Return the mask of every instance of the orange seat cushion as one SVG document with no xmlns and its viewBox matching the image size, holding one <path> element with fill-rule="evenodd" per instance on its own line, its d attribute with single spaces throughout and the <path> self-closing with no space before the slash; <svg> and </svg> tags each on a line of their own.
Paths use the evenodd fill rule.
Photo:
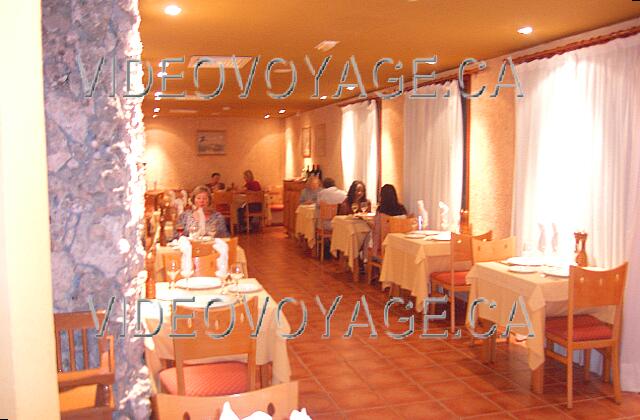
<svg viewBox="0 0 640 420">
<path fill-rule="evenodd" d="M 190 396 L 215 396 L 228 395 L 245 392 L 249 391 L 249 386 L 248 369 L 246 363 L 236 362 L 210 363 L 209 364 L 189 365 L 184 365 L 185 395 Z M 177 374 L 176 367 L 160 371 L 159 378 L 164 391 L 170 394 L 178 395 Z"/>
<path fill-rule="evenodd" d="M 450 276 L 450 272 L 448 271 L 446 272 L 435 272 L 431 274 L 431 278 L 441 283 L 451 284 Z M 462 286 L 466 285 L 466 277 L 469 271 L 454 271 L 454 286 Z"/>
<path fill-rule="evenodd" d="M 284 209 L 284 205 L 282 204 L 271 204 L 270 207 L 271 210 L 274 211 L 280 211 Z"/>
<path fill-rule="evenodd" d="M 602 340 L 611 339 L 613 335 L 612 326 L 590 315 L 578 315 L 574 317 L 574 325 L 573 340 L 576 341 Z M 566 339 L 568 330 L 568 317 L 553 317 L 546 319 L 545 330 L 548 333 L 562 337 Z"/>
</svg>

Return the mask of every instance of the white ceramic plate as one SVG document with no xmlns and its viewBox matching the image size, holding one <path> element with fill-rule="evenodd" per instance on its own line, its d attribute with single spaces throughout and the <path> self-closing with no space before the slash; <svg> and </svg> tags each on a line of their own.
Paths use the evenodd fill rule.
<svg viewBox="0 0 640 420">
<path fill-rule="evenodd" d="M 539 257 L 531 257 L 522 256 L 518 257 L 512 257 L 506 260 L 508 264 L 519 266 L 540 266 L 544 265 L 543 259 Z"/>
<path fill-rule="evenodd" d="M 212 289 L 217 288 L 221 286 L 221 279 L 214 277 L 191 277 L 187 283 L 187 279 L 182 279 L 177 281 L 176 285 L 178 288 L 195 290 L 199 290 Z"/>
<path fill-rule="evenodd" d="M 209 301 L 213 300 L 214 301 L 210 306 L 210 308 L 214 308 L 228 306 L 236 302 L 237 300 L 234 296 L 226 295 L 209 295 L 205 296 L 195 296 L 195 302 L 180 302 L 179 305 L 184 306 L 196 308 L 205 308 Z"/>
<path fill-rule="evenodd" d="M 408 233 L 403 235 L 405 236 L 403 237 L 410 239 L 421 239 L 425 237 L 425 235 L 417 233 Z"/>
<path fill-rule="evenodd" d="M 228 289 L 229 292 L 234 293 L 251 293 L 256 292 L 262 290 L 262 286 L 258 284 L 254 283 L 242 283 L 238 284 L 236 289 L 236 285 L 231 285 Z"/>
<path fill-rule="evenodd" d="M 426 239 L 430 240 L 441 241 L 450 241 L 451 239 L 451 232 L 441 232 L 437 234 L 432 236 L 428 236 Z"/>
<path fill-rule="evenodd" d="M 534 273 L 537 271 L 534 267 L 530 266 L 523 266 L 515 265 L 509 267 L 508 270 L 512 272 L 524 274 Z"/>
<path fill-rule="evenodd" d="M 410 233 L 420 234 L 424 236 L 435 235 L 441 234 L 445 232 L 442 231 L 432 230 L 417 230 L 409 232 Z"/>
<path fill-rule="evenodd" d="M 544 267 L 541 271 L 545 276 L 549 276 L 561 278 L 568 278 L 569 276 L 569 268 L 567 267 Z"/>
</svg>

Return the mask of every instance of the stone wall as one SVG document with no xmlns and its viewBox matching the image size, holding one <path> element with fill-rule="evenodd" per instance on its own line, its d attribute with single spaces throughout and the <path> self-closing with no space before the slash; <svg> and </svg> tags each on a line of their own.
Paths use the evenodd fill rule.
<svg viewBox="0 0 640 420">
<path fill-rule="evenodd" d="M 133 337 L 135 323 L 134 302 L 143 291 L 143 279 L 137 276 L 142 267 L 143 251 L 138 240 L 138 230 L 143 211 L 144 180 L 140 167 L 144 145 L 144 128 L 142 122 L 141 98 L 125 98 L 126 80 L 126 58 L 139 58 L 142 50 L 138 28 L 140 21 L 137 0 L 86 1 L 42 0 L 45 105 L 49 174 L 49 183 L 54 311 L 61 312 L 89 310 L 87 297 L 92 296 L 97 308 L 106 308 L 109 297 L 116 296 L 117 316 L 112 316 L 110 330 L 117 333 L 122 329 L 122 300 L 127 300 L 128 308 L 124 318 L 127 334 L 125 338 L 116 337 L 116 402 L 120 417 L 145 418 L 149 415 L 149 379 L 143 359 L 143 339 Z M 78 55 L 85 68 L 85 78 L 90 84 L 101 57 L 106 58 L 93 97 L 84 98 Z M 116 95 L 111 96 L 112 57 L 116 57 Z M 132 73 L 132 91 L 141 92 L 142 74 Z"/>
</svg>

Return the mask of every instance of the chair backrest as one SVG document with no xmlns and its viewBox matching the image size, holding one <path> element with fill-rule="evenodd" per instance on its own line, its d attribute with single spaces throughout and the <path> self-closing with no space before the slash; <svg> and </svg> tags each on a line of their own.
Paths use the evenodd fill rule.
<svg viewBox="0 0 640 420">
<path fill-rule="evenodd" d="M 453 270 L 453 265 L 457 262 L 473 262 L 473 255 L 472 240 L 475 239 L 479 241 L 490 241 L 492 238 L 492 231 L 489 231 L 481 235 L 474 236 L 463 234 L 451 233 L 450 249 L 451 253 L 451 270 Z"/>
<path fill-rule="evenodd" d="M 401 217 L 398 216 L 389 218 L 389 233 L 405 233 L 409 232 L 413 230 L 413 226 L 417 226 L 416 218 L 412 217 Z"/>
<path fill-rule="evenodd" d="M 334 204 L 329 204 L 325 202 L 319 202 L 319 213 L 318 217 L 320 221 L 331 221 L 337 214 L 338 206 Z"/>
<path fill-rule="evenodd" d="M 501 261 L 509 258 L 515 256 L 515 251 L 516 245 L 515 236 L 498 240 L 480 240 L 472 237 L 472 254 L 474 263 L 492 261 Z"/>
<path fill-rule="evenodd" d="M 258 204 L 263 204 L 264 202 L 264 191 L 247 191 L 247 192 L 243 194 L 246 194 L 246 203 L 251 204 L 260 203 Z"/>
<path fill-rule="evenodd" d="M 205 308 L 198 308 L 183 306 L 178 306 L 175 311 L 179 315 L 193 315 L 193 319 L 177 321 L 176 333 L 183 334 L 195 333 L 195 337 L 174 337 L 173 342 L 179 395 L 184 395 L 185 391 L 184 378 L 184 362 L 189 360 L 202 359 L 212 357 L 246 354 L 249 373 L 250 390 L 255 389 L 256 365 L 256 340 L 250 336 L 251 332 L 250 323 L 246 316 L 244 306 L 240 303 L 230 306 L 208 310 L 208 323 L 205 318 Z M 247 302 L 252 314 L 257 314 L 257 296 Z M 209 334 L 223 334 L 230 330 L 226 336 L 219 338 L 212 338 Z M 232 310 L 234 314 L 233 327 L 231 327 Z"/>
<path fill-rule="evenodd" d="M 203 277 L 215 277 L 217 270 L 217 261 L 220 255 L 217 251 L 213 251 L 207 255 L 201 256 L 197 256 L 193 257 L 193 262 L 194 276 Z"/>
<path fill-rule="evenodd" d="M 215 191 L 213 194 L 213 204 L 214 206 L 225 205 L 229 206 L 232 204 L 233 200 L 233 192 L 231 191 Z"/>
<path fill-rule="evenodd" d="M 288 419 L 292 411 L 298 408 L 298 382 L 294 381 L 271 386 L 254 391 L 227 396 L 213 397 L 195 397 L 165 394 L 159 394 L 155 396 L 156 412 L 159 420 L 171 420 L 189 418 L 194 420 L 207 418 L 214 419 L 220 418 L 224 403 L 229 402 L 232 410 L 239 418 L 245 418 L 257 411 L 262 411 L 272 416 L 274 420 Z"/>
<path fill-rule="evenodd" d="M 54 323 L 56 344 L 58 379 L 61 387 L 68 386 L 75 386 L 96 383 L 107 385 L 113 384 L 115 368 L 114 355 L 113 336 L 106 331 L 104 336 L 97 339 L 99 358 L 99 366 L 91 368 L 90 359 L 89 330 L 95 331 L 96 326 L 91 312 L 82 312 L 60 313 L 54 314 Z M 75 337 L 77 331 L 81 337 L 82 359 L 81 365 L 76 359 L 76 347 Z M 65 369 L 63 361 L 63 350 L 68 350 L 69 364 L 69 370 Z M 105 311 L 97 311 L 97 317 L 100 327 L 104 321 Z M 63 335 L 67 344 L 66 349 L 63 349 Z M 85 371 L 84 376 L 77 375 L 78 371 Z"/>
</svg>

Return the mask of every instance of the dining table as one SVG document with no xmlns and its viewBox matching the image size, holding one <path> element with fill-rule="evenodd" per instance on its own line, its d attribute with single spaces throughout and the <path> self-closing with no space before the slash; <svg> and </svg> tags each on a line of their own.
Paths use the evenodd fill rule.
<svg viewBox="0 0 640 420">
<path fill-rule="evenodd" d="M 291 376 L 291 370 L 287 348 L 287 339 L 282 336 L 291 333 L 291 327 L 283 312 L 277 320 L 278 304 L 255 278 L 245 278 L 239 281 L 240 286 L 249 287 L 255 291 L 241 294 L 248 299 L 258 297 L 257 313 L 251 315 L 256 322 L 265 304 L 265 299 L 269 298 L 260 331 L 256 338 L 256 364 L 262 368 L 270 366 L 272 384 L 288 382 Z M 157 358 L 165 363 L 174 360 L 174 351 L 171 333 L 171 319 L 172 299 L 195 297 L 195 305 L 204 308 L 209 300 L 226 296 L 230 297 L 234 305 L 242 305 L 241 297 L 223 286 L 209 289 L 169 289 L 169 283 L 157 283 L 156 297 L 153 301 L 162 306 L 162 322 L 157 333 L 150 337 L 145 337 L 145 348 Z M 140 306 L 141 316 L 147 333 L 155 332 L 160 323 L 160 312 L 157 306 L 149 303 Z M 246 361 L 246 355 L 236 355 L 198 360 L 198 363 L 234 360 Z M 220 340 L 222 346 L 225 340 Z"/>
<path fill-rule="evenodd" d="M 384 256 L 380 276 L 380 282 L 383 290 L 394 285 L 407 290 L 416 298 L 416 311 L 421 313 L 424 309 L 424 301 L 429 295 L 431 272 L 449 271 L 450 257 L 450 241 L 446 239 L 446 234 L 433 231 L 431 235 L 421 234 L 389 233 L 383 242 Z"/>
<path fill-rule="evenodd" d="M 333 255 L 337 257 L 339 252 L 346 258 L 347 265 L 352 272 L 354 281 L 357 281 L 359 274 L 360 266 L 358 257 L 370 236 L 371 228 L 369 223 L 373 220 L 373 214 L 363 214 L 359 215 L 339 215 L 334 217 L 331 222 L 332 229 L 330 251 Z"/>
<path fill-rule="evenodd" d="M 486 302 L 476 305 L 474 314 L 469 313 L 475 305 L 468 305 L 467 324 L 471 316 L 494 323 L 499 327 L 505 327 L 509 322 L 515 304 L 515 315 L 510 323 L 529 325 L 525 327 L 515 327 L 511 330 L 526 337 L 526 343 L 528 350 L 528 364 L 532 374 L 532 390 L 537 393 L 542 393 L 544 377 L 545 345 L 545 318 L 566 315 L 568 308 L 568 275 L 550 275 L 542 273 L 549 270 L 544 266 L 532 266 L 530 270 L 515 268 L 507 262 L 482 262 L 474 264 L 467 276 L 467 280 L 470 284 L 469 302 L 473 302 L 477 299 L 483 298 Z M 587 311 L 603 321 L 611 323 L 613 319 L 613 313 L 608 307 Z M 485 345 L 490 346 L 494 340 L 486 340 Z M 577 315 L 586 311 L 576 311 Z M 528 315 L 528 324 L 524 314 Z M 519 307 L 524 302 L 524 308 Z"/>
<path fill-rule="evenodd" d="M 316 237 L 315 239 L 316 229 L 316 225 L 318 214 L 318 210 L 316 204 L 300 204 L 296 209 L 295 232 L 296 237 L 305 238 L 307 246 L 311 249 L 315 248 Z"/>
</svg>

